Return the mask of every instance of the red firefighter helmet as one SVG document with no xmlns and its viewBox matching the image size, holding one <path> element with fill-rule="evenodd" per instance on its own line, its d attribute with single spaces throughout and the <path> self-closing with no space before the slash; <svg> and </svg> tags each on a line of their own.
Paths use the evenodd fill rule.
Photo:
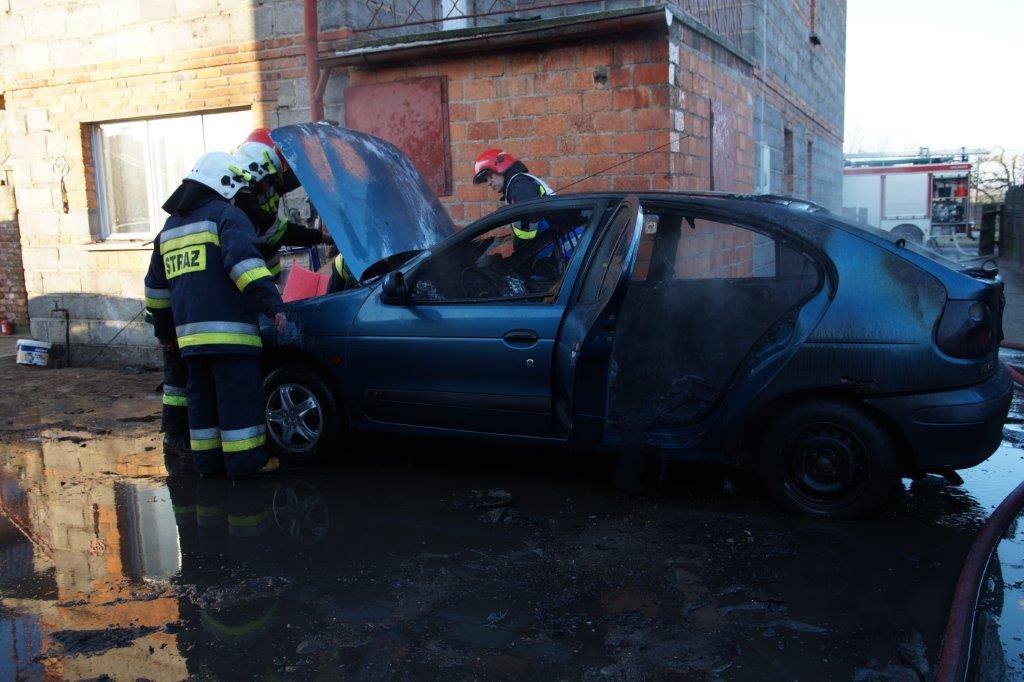
<svg viewBox="0 0 1024 682">
<path fill-rule="evenodd" d="M 276 180 L 281 181 L 281 174 L 287 170 L 288 166 L 280 152 L 270 137 L 268 128 L 258 128 L 251 132 L 243 142 L 233 153 L 241 166 L 253 175 L 254 180 L 258 181 L 268 176 L 273 176 Z"/>
<path fill-rule="evenodd" d="M 486 181 L 488 173 L 503 173 L 519 160 L 516 157 L 508 153 L 498 149 L 491 148 L 484 151 L 478 156 L 475 162 L 473 184 L 480 184 Z"/>
</svg>

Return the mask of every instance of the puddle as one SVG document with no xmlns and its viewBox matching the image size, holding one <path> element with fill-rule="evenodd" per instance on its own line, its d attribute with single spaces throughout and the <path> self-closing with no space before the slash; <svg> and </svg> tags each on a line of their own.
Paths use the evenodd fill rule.
<svg viewBox="0 0 1024 682">
<path fill-rule="evenodd" d="M 679 470 L 662 488 L 645 497 L 619 495 L 612 489 L 610 468 L 552 453 L 450 447 L 444 455 L 421 455 L 416 441 L 362 439 L 350 457 L 327 468 L 290 469 L 277 480 L 241 484 L 196 478 L 179 460 L 164 461 L 153 426 L 141 418 L 118 432 L 95 435 L 71 425 L 44 427 L 30 441 L 0 443 L 0 672 L 14 679 L 219 679 L 324 677 L 490 679 L 556 677 L 586 679 L 821 679 L 823 669 L 837 679 L 916 679 L 933 671 L 961 562 L 984 518 L 1024 476 L 1019 417 L 996 456 L 965 475 L 962 490 L 931 479 L 908 488 L 898 510 L 868 523 L 823 523 L 784 515 L 750 488 L 717 471 Z M 999 548 L 1006 598 L 999 621 L 1006 638 L 1022 631 L 1019 603 L 1024 583 L 1023 540 L 1015 536 Z M 1020 672 L 1020 642 L 1011 642 L 1002 652 Z"/>
</svg>

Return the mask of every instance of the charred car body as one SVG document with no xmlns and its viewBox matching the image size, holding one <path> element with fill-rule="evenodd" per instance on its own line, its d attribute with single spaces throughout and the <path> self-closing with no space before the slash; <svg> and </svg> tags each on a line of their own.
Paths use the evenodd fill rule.
<svg viewBox="0 0 1024 682">
<path fill-rule="evenodd" d="M 654 451 L 672 459 L 754 466 L 775 498 L 790 510 L 821 517 L 859 517 L 878 511 L 904 478 L 974 466 L 996 451 L 1012 395 L 1010 376 L 999 358 L 1003 285 L 993 271 L 966 273 L 881 233 L 853 225 L 813 204 L 781 197 L 697 193 L 585 193 L 560 195 L 506 207 L 457 231 L 408 159 L 392 145 L 368 135 L 322 123 L 281 127 L 272 133 L 361 284 L 353 289 L 288 304 L 294 329 L 282 335 L 264 326 L 268 430 L 273 447 L 294 460 L 327 458 L 337 452 L 342 429 L 453 436 L 561 445 L 575 452 L 619 451 L 632 458 Z M 514 228 L 537 228 L 532 240 L 517 240 Z"/>
</svg>

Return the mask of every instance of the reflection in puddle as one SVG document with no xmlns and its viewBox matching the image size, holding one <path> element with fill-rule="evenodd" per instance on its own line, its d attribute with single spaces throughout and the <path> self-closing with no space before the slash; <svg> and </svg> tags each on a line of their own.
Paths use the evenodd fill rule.
<svg viewBox="0 0 1024 682">
<path fill-rule="evenodd" d="M 414 442 L 394 441 L 330 467 L 290 470 L 278 479 L 242 484 L 195 478 L 187 461 L 163 460 L 157 433 L 135 438 L 50 431 L 32 443 L 0 444 L 0 667 L 16 678 L 225 679 L 280 677 L 447 677 L 463 679 L 551 676 L 624 679 L 674 676 L 686 679 L 819 679 L 824 668 L 842 679 L 912 678 L 933 673 L 950 600 L 963 558 L 985 516 L 1024 476 L 1024 460 L 1011 435 L 991 461 L 965 473 L 963 490 L 932 479 L 910 486 L 900 508 L 884 518 L 867 523 L 825 523 L 783 515 L 752 493 L 739 493 L 716 474 L 686 473 L 646 497 L 617 495 L 594 463 L 536 454 L 470 451 L 416 458 Z M 1006 588 L 1020 590 L 1024 580 L 1020 546 L 1000 547 Z M 1004 604 L 1004 626 L 1020 629 L 1019 592 Z"/>
<path fill-rule="evenodd" d="M 9 665 L 18 679 L 82 679 L 107 674 L 117 678 L 185 676 L 185 667 L 163 625 L 178 619 L 177 600 L 159 596 L 146 597 L 153 566 L 161 566 L 155 577 L 167 577 L 177 569 L 165 565 L 177 552 L 158 547 L 176 535 L 164 486 L 152 477 L 163 473 L 161 457 L 153 450 L 151 438 L 79 437 L 75 433 L 45 432 L 33 443 L 0 446 L 0 507 L 6 527 L 0 552 L 16 560 L 1 562 L 5 632 L 11 632 L 12 650 L 28 653 L 13 655 Z"/>
</svg>

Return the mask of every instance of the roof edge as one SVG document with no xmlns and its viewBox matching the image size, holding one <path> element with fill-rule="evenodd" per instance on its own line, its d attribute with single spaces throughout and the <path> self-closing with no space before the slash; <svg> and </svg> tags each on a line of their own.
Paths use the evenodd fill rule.
<svg viewBox="0 0 1024 682">
<path fill-rule="evenodd" d="M 650 7 L 608 11 L 480 28 L 460 29 L 417 34 L 413 36 L 346 42 L 347 48 L 336 51 L 333 56 L 319 59 L 318 63 L 322 68 L 389 63 L 413 58 L 442 57 L 465 53 L 545 43 L 557 38 L 598 36 L 616 32 L 659 29 L 667 33 L 669 27 L 677 18 L 697 29 L 700 25 L 675 11 L 668 5 L 660 4 Z"/>
</svg>

